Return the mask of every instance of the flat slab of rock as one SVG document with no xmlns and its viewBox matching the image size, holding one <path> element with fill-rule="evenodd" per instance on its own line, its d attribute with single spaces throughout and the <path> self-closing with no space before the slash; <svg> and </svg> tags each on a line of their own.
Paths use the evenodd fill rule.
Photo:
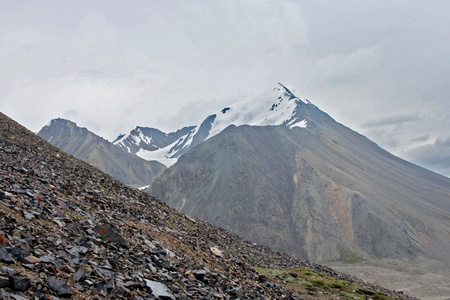
<svg viewBox="0 0 450 300">
<path fill-rule="evenodd" d="M 144 279 L 146 283 L 146 286 L 152 290 L 152 294 L 155 296 L 159 297 L 161 299 L 171 299 L 175 300 L 175 298 L 166 285 L 163 284 L 155 281 Z"/>
<path fill-rule="evenodd" d="M 38 263 L 42 262 L 42 260 L 32 255 L 30 255 L 28 256 L 23 258 L 22 261 L 23 263 L 32 264 Z"/>
</svg>

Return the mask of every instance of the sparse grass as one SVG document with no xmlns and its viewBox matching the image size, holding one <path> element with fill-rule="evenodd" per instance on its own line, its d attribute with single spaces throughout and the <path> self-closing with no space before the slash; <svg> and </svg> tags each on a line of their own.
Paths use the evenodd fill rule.
<svg viewBox="0 0 450 300">
<path fill-rule="evenodd" d="M 98 187 L 104 190 L 107 190 L 106 187 L 102 186 L 101 184 L 97 184 Z"/>
<path fill-rule="evenodd" d="M 333 282 L 328 285 L 332 288 L 342 290 L 346 289 L 345 285 L 339 280 L 337 280 Z"/>
<path fill-rule="evenodd" d="M 322 279 L 315 279 L 311 281 L 314 285 L 325 288 L 325 287 L 329 286 L 328 285 L 326 281 Z"/>
<path fill-rule="evenodd" d="M 296 272 L 300 272 L 304 274 L 304 275 L 311 276 L 319 276 L 319 274 L 318 273 L 307 269 L 301 268 L 299 269 L 294 269 L 291 271 Z"/>
<path fill-rule="evenodd" d="M 367 298 L 365 296 L 350 292 L 340 292 L 339 294 L 341 298 L 345 299 L 349 299 L 362 300 Z"/>
<path fill-rule="evenodd" d="M 387 296 L 383 295 L 377 293 L 375 297 L 373 298 L 376 300 L 389 300 L 389 298 Z"/>
<path fill-rule="evenodd" d="M 375 291 L 366 289 L 355 283 L 330 277 L 308 269 L 299 268 L 297 269 L 276 269 L 261 267 L 254 267 L 255 270 L 264 275 L 281 285 L 291 290 L 295 291 L 302 297 L 313 294 L 322 295 L 325 293 L 342 299 L 353 299 L 360 300 L 365 299 L 368 297 L 375 300 L 388 300 L 389 298 Z"/>
</svg>

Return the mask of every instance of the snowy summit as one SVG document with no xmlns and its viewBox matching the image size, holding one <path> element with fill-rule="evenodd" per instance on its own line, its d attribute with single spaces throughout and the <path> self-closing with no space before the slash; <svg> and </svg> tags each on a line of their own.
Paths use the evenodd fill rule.
<svg viewBox="0 0 450 300">
<path fill-rule="evenodd" d="M 196 126 L 185 127 L 175 132 L 167 134 L 153 128 L 137 127 L 128 134 L 119 136 L 113 143 L 147 160 L 156 160 L 168 166 L 174 164 L 179 156 L 198 144 L 216 135 L 231 125 L 239 126 L 243 125 L 258 126 L 274 126 L 281 125 L 290 128 L 298 127 L 303 128 L 307 127 L 307 123 L 306 119 L 299 117 L 300 104 L 307 105 L 313 105 L 307 100 L 303 100 L 295 96 L 291 90 L 279 82 L 269 93 L 253 95 L 226 107 L 219 111 L 209 116 L 200 124 Z"/>
</svg>

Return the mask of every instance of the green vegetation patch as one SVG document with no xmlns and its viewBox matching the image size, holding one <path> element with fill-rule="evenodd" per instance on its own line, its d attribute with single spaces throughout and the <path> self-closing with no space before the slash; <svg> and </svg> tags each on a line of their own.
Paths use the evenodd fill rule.
<svg viewBox="0 0 450 300">
<path fill-rule="evenodd" d="M 292 269 L 277 269 L 262 267 L 253 267 L 257 272 L 264 275 L 271 280 L 287 289 L 294 291 L 301 297 L 307 296 L 307 298 L 314 297 L 314 295 L 325 294 L 330 295 L 330 299 L 339 297 L 341 299 L 365 299 L 368 297 L 379 300 L 387 300 L 389 298 L 379 292 L 366 289 L 355 283 L 348 281 L 335 278 L 307 269 L 302 268 Z"/>
</svg>

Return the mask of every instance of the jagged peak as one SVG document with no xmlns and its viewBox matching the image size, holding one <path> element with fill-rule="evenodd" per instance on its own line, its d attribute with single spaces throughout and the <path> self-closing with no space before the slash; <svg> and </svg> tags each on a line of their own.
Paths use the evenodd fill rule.
<svg viewBox="0 0 450 300">
<path fill-rule="evenodd" d="M 219 133 L 227 127 L 232 125 L 237 126 L 245 125 L 256 126 L 285 126 L 289 128 L 299 127 L 304 128 L 308 126 L 308 122 L 302 113 L 303 105 L 310 105 L 309 101 L 300 99 L 294 94 L 294 90 L 279 82 L 274 88 L 242 98 L 238 101 L 223 107 L 222 109 L 210 114 L 200 123 L 195 126 L 190 126 L 184 127 L 174 132 L 167 133 L 165 138 L 154 136 L 155 133 L 164 133 L 159 130 L 154 128 L 138 126 L 129 133 L 116 139 L 113 143 L 136 153 L 140 156 L 146 159 L 159 157 L 177 157 L 192 147 L 205 140 L 210 138 Z"/>
<path fill-rule="evenodd" d="M 122 142 L 123 140 L 127 138 L 129 134 L 119 134 L 119 135 L 115 140 L 114 139 L 112 143 L 115 144 Z"/>
<path fill-rule="evenodd" d="M 283 92 L 281 93 L 290 100 L 297 100 L 301 101 L 306 104 L 312 104 L 309 100 L 305 99 L 302 99 L 298 97 L 293 93 L 296 91 L 291 88 L 288 88 L 288 87 L 279 82 L 278 83 L 279 87 L 274 88 L 275 91 L 277 89 Z"/>
<path fill-rule="evenodd" d="M 278 88 L 279 90 L 283 90 L 284 94 L 284 95 L 288 96 L 289 99 L 293 99 L 297 98 L 286 86 L 279 82 L 278 83 L 278 84 L 281 88 L 282 89 Z"/>
<path fill-rule="evenodd" d="M 138 131 L 149 130 L 161 131 L 162 133 L 162 131 L 156 128 L 152 127 L 140 126 L 136 126 L 136 128 L 134 130 Z"/>
</svg>

